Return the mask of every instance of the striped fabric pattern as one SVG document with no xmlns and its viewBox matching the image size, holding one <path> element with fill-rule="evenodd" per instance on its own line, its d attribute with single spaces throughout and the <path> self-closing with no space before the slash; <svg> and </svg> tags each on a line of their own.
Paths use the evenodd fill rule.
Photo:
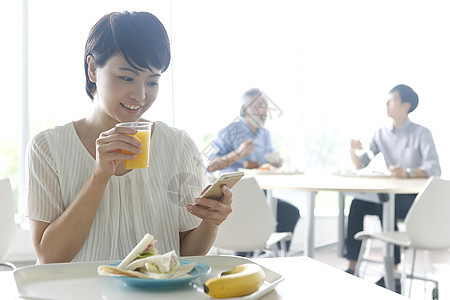
<svg viewBox="0 0 450 300">
<path fill-rule="evenodd" d="M 185 132 L 168 126 L 161 122 L 156 122 L 151 142 L 150 168 L 133 170 L 122 176 L 114 176 L 110 179 L 91 229 L 83 246 L 73 261 L 121 260 L 139 242 L 146 233 L 152 234 L 157 241 L 156 248 L 162 253 L 174 250 L 180 255 L 179 233 L 198 227 L 201 220 L 187 212 L 186 205 L 193 202 L 207 182 L 205 171 L 196 145 Z M 72 122 L 68 124 L 44 131 L 35 136 L 30 142 L 27 150 L 26 195 L 28 202 L 27 217 L 37 220 L 51 223 L 68 207 L 95 166 L 95 160 L 89 153 L 80 140 Z"/>
</svg>

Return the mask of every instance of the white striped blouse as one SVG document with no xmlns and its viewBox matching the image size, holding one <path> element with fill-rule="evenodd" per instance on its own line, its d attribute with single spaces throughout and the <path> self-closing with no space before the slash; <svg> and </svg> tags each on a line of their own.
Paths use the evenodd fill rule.
<svg viewBox="0 0 450 300">
<path fill-rule="evenodd" d="M 107 186 L 90 231 L 84 244 L 72 261 L 121 260 L 139 242 L 146 233 L 152 234 L 157 241 L 156 248 L 162 253 L 174 250 L 180 255 L 179 233 L 198 227 L 201 220 L 187 212 L 186 205 L 193 202 L 207 182 L 199 152 L 194 142 L 185 132 L 168 126 L 161 122 L 156 122 L 151 141 L 150 168 L 133 170 L 122 176 L 113 176 Z M 32 219 L 50 223 L 60 216 L 73 200 L 85 181 L 94 169 L 95 161 L 81 142 L 75 130 L 73 123 L 40 132 L 31 140 L 27 150 L 26 195 L 28 200 L 27 217 Z"/>
</svg>

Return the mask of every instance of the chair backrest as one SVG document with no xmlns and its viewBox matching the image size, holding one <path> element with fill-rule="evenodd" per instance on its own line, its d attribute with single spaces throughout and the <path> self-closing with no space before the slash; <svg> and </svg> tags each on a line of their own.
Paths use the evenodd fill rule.
<svg viewBox="0 0 450 300">
<path fill-rule="evenodd" d="M 445 249 L 450 248 L 450 181 L 441 179 L 437 177 L 430 177 L 422 190 L 417 196 L 405 219 L 405 227 L 413 247 L 425 249 Z"/>
<path fill-rule="evenodd" d="M 219 227 L 216 239 L 214 245 L 219 248 L 236 251 L 252 251 L 264 248 L 269 237 L 275 230 L 276 223 L 273 211 L 270 207 L 267 201 L 264 193 L 259 186 L 254 178 L 242 178 L 232 189 L 233 195 L 232 212 L 228 217 Z"/>
<path fill-rule="evenodd" d="M 9 178 L 5 178 L 0 180 L 0 260 L 6 255 L 11 246 L 14 239 L 15 234 L 14 211 L 14 204 L 12 191 Z"/>
</svg>

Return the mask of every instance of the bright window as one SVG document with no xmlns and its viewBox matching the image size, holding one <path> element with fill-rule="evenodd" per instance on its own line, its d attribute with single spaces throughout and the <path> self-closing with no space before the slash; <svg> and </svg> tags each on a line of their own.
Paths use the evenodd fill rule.
<svg viewBox="0 0 450 300">
<path fill-rule="evenodd" d="M 355 137 L 367 142 L 376 128 L 386 123 L 385 105 L 387 92 L 398 83 L 410 84 L 419 94 L 420 102 L 418 110 L 411 115 L 411 119 L 431 129 L 439 152 L 444 176 L 450 163 L 450 145 L 446 142 L 448 125 L 450 68 L 449 10 L 445 2 L 404 0 L 371 2 L 354 0 L 332 1 L 305 1 L 231 0 L 87 1 L 29 0 L 29 102 L 31 135 L 44 129 L 82 118 L 93 106 L 84 91 L 83 50 L 88 31 L 95 21 L 108 12 L 118 10 L 147 10 L 157 15 L 166 26 L 172 42 L 173 58 L 170 69 L 164 74 L 159 98 L 147 115 L 151 120 L 160 120 L 185 130 L 194 138 L 200 150 L 206 147 L 214 134 L 238 116 L 240 95 L 250 87 L 259 87 L 269 95 L 277 109 L 267 124 L 286 164 L 299 169 L 318 168 L 332 170 L 351 167 L 348 152 L 349 140 Z M 18 190 L 21 81 L 21 1 L 2 1 L 0 8 L 7 13 L 0 20 L 2 37 L 9 47 L 0 47 L 4 67 L 1 74 L 2 92 L 0 155 L 0 176 L 10 176 L 17 195 Z"/>
<path fill-rule="evenodd" d="M 0 4 L 0 11 L 2 11 L 2 16 L 0 19 L 0 31 L 2 40 L 0 50 L 0 57 L 2 57 L 2 70 L 0 73 L 0 84 L 2 93 L 1 97 L 0 122 L 0 178 L 9 177 L 14 191 L 14 195 L 17 200 L 18 195 L 19 177 L 19 152 L 20 130 L 21 108 L 21 5 L 21 1 L 2 1 Z"/>
</svg>

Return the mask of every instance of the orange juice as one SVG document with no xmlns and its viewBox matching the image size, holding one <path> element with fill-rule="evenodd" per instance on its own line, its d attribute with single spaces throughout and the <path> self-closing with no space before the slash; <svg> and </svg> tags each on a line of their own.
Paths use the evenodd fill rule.
<svg viewBox="0 0 450 300">
<path fill-rule="evenodd" d="M 138 153 L 135 159 L 128 160 L 124 160 L 124 165 L 126 169 L 134 169 L 145 168 L 149 167 L 150 149 L 150 145 L 151 141 L 150 136 L 150 130 L 139 130 L 137 134 L 132 136 L 138 139 L 143 145 L 140 149 L 142 151 L 139 155 Z"/>
</svg>

